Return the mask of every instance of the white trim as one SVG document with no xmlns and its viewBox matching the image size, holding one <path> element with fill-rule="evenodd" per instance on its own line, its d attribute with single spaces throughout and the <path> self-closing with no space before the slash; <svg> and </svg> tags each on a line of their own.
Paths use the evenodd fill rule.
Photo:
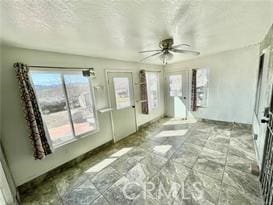
<svg viewBox="0 0 273 205">
<path fill-rule="evenodd" d="M 107 90 L 108 106 L 112 108 L 113 107 L 111 103 L 110 93 L 109 78 L 108 79 L 109 75 L 107 74 L 112 73 L 130 73 L 132 78 L 132 91 L 133 91 L 132 95 L 133 105 L 131 106 L 134 106 L 135 124 L 136 131 L 138 131 L 138 128 L 136 112 L 136 104 L 135 93 L 135 89 L 134 84 L 135 86 L 134 77 L 134 72 L 131 70 L 126 69 L 122 70 L 114 69 L 105 69 L 105 78 L 106 82 Z M 115 133 L 113 117 L 113 109 L 112 111 L 111 109 L 110 114 L 112 129 L 112 137 L 115 143 L 117 140 L 114 133 Z"/>
</svg>

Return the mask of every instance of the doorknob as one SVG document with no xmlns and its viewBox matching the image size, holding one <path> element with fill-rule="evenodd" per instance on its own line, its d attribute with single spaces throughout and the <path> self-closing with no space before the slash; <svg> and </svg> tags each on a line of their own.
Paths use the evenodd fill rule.
<svg viewBox="0 0 273 205">
<path fill-rule="evenodd" d="M 183 97 L 183 99 L 186 99 L 186 97 Z"/>
<path fill-rule="evenodd" d="M 135 105 L 132 105 L 132 108 L 135 108 Z"/>
<path fill-rule="evenodd" d="M 267 118 L 263 118 L 262 120 L 261 118 L 261 123 L 268 123 L 269 121 L 269 119 Z"/>
</svg>

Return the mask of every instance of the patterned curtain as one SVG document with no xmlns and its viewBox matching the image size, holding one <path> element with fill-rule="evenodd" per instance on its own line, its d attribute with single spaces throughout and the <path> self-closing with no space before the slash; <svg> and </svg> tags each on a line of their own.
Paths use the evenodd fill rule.
<svg viewBox="0 0 273 205">
<path fill-rule="evenodd" d="M 192 111 L 196 111 L 197 109 L 197 101 L 196 86 L 196 77 L 197 71 L 198 70 L 194 69 L 192 71 L 192 85 L 191 92 L 192 90 L 191 95 L 191 109 Z"/>
<path fill-rule="evenodd" d="M 44 127 L 41 115 L 38 105 L 36 97 L 28 76 L 28 66 L 21 63 L 15 63 L 14 66 L 18 80 L 20 89 L 21 91 L 21 98 L 24 105 L 25 116 L 28 126 L 30 130 L 30 138 L 33 145 L 34 151 L 34 158 L 37 159 L 42 159 L 47 155 L 51 153 L 52 153 L 52 151 L 49 144 Z"/>
<path fill-rule="evenodd" d="M 142 114 L 149 114 L 148 97 L 147 92 L 146 75 L 145 70 L 141 70 L 140 73 L 139 77 L 140 79 L 140 95 Z"/>
</svg>

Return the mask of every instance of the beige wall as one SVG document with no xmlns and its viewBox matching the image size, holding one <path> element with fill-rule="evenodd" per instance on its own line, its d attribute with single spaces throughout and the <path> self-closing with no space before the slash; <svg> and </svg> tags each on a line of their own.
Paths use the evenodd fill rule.
<svg viewBox="0 0 273 205">
<path fill-rule="evenodd" d="M 31 144 L 28 138 L 28 132 L 24 118 L 23 113 L 18 86 L 14 70 L 12 66 L 14 62 L 22 62 L 30 65 L 67 66 L 87 67 L 94 66 L 96 73 L 96 79 L 94 79 L 94 85 L 103 85 L 105 88 L 105 69 L 112 69 L 129 70 L 133 71 L 134 79 L 138 83 L 138 73 L 140 69 L 151 69 L 162 70 L 162 66 L 146 65 L 121 61 L 64 54 L 16 48 L 14 47 L 1 47 L 2 51 L 2 77 L 1 81 L 2 113 L 1 117 L 2 121 L 3 145 L 11 171 L 17 186 L 22 184 L 60 165 L 111 140 L 112 138 L 110 113 L 98 114 L 99 121 L 101 128 L 99 133 L 80 139 L 77 141 L 59 148 L 45 159 L 40 161 L 33 158 Z M 137 115 L 137 122 L 138 126 L 147 122 L 164 114 L 163 72 L 160 72 L 161 88 L 161 103 L 159 109 L 148 115 L 144 115 L 140 113 L 140 104 L 136 103 Z M 106 87 L 102 92 L 95 92 L 97 108 L 100 109 L 108 106 Z M 139 99 L 139 86 L 135 86 L 136 101 Z"/>
<path fill-rule="evenodd" d="M 57 66 L 55 65 L 68 66 L 94 67 L 96 71 L 96 78 L 93 85 L 101 85 L 105 86 L 105 69 L 115 69 L 132 70 L 134 73 L 134 80 L 138 83 L 138 73 L 140 69 L 152 69 L 161 70 L 160 74 L 161 80 L 161 101 L 160 108 L 155 112 L 149 115 L 142 115 L 140 112 L 140 105 L 136 102 L 137 116 L 137 122 L 138 126 L 164 114 L 164 90 L 163 73 L 162 66 L 148 65 L 105 59 L 55 53 L 9 47 L 1 47 L 3 60 L 2 65 L 1 93 L 2 101 L 2 123 L 3 145 L 13 177 L 17 186 L 22 184 L 98 146 L 112 139 L 110 113 L 98 114 L 100 126 L 104 128 L 98 133 L 79 140 L 71 144 L 68 144 L 56 150 L 53 154 L 48 156 L 45 160 L 35 161 L 32 156 L 32 148 L 28 138 L 28 133 L 23 115 L 19 89 L 14 70 L 12 66 L 14 62 L 22 62 L 27 64 Z M 251 123 L 254 104 L 258 65 L 258 61 L 259 45 L 220 53 L 216 54 L 165 66 L 166 72 L 170 72 L 195 68 L 209 68 L 209 106 L 198 110 L 194 115 L 200 118 L 245 123 Z M 95 93 L 96 97 L 97 109 L 109 106 L 105 89 L 104 91 Z M 139 99 L 139 87 L 135 86 L 136 101 Z"/>
<path fill-rule="evenodd" d="M 194 68 L 207 68 L 209 71 L 209 92 L 208 107 L 204 108 L 199 108 L 197 112 L 192 113 L 195 117 L 223 121 L 245 123 L 251 124 L 254 104 L 258 67 L 258 62 L 259 46 L 255 45 L 244 48 L 228 51 L 202 57 L 191 60 L 189 60 L 178 63 L 165 66 L 166 72 L 170 72 L 182 70 L 191 70 Z"/>
</svg>

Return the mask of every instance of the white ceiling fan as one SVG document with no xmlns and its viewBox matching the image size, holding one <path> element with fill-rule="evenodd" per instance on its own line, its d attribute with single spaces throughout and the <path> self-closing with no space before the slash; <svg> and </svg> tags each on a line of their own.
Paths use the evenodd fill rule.
<svg viewBox="0 0 273 205">
<path fill-rule="evenodd" d="M 154 56 L 159 55 L 159 58 L 162 60 L 163 64 L 167 64 L 167 61 L 171 60 L 173 57 L 173 53 L 190 54 L 196 55 L 200 55 L 200 52 L 196 51 L 189 50 L 183 49 L 179 49 L 179 48 L 184 46 L 189 47 L 191 46 L 187 44 L 182 44 L 174 45 L 173 47 L 173 38 L 169 38 L 160 41 L 159 44 L 160 49 L 156 49 L 150 50 L 141 51 L 138 53 L 141 53 L 156 52 L 140 60 L 141 62 L 144 61 L 149 58 Z"/>
</svg>

